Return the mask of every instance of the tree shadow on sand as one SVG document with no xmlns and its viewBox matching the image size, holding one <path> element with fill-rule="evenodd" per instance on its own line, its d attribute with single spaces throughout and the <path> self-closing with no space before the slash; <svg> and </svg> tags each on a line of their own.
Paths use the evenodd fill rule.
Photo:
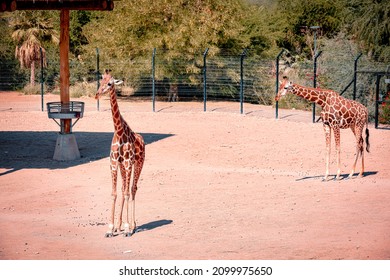
<svg viewBox="0 0 390 280">
<path fill-rule="evenodd" d="M 36 169 L 63 169 L 87 163 L 104 158 L 109 156 L 111 142 L 113 134 L 112 132 L 76 132 L 75 134 L 81 157 L 80 159 L 71 161 L 56 161 L 51 158 L 53 158 L 58 132 L 17 131 L 0 131 L 0 168 L 7 170 L 0 172 L 0 177 L 18 170 L 31 168 Z M 173 134 L 140 133 L 144 138 L 146 145 L 162 140 L 175 135 Z"/>
</svg>

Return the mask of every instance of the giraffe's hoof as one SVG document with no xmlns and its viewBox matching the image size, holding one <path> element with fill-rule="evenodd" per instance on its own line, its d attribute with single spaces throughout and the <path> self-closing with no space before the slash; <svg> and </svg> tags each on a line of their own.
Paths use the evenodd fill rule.
<svg viewBox="0 0 390 280">
<path fill-rule="evenodd" d="M 135 230 L 131 230 L 133 231 L 125 232 L 123 233 L 124 237 L 131 237 L 135 232 Z"/>
<path fill-rule="evenodd" d="M 106 238 L 110 238 L 113 237 L 113 233 L 109 232 L 110 233 L 106 233 L 105 236 Z"/>
<path fill-rule="evenodd" d="M 126 232 L 123 233 L 124 237 L 131 237 L 136 231 L 134 228 L 133 230 Z"/>
</svg>

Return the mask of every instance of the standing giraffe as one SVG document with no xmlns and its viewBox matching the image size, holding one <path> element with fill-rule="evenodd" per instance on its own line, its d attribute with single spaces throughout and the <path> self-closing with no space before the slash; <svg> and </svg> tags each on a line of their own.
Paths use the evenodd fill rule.
<svg viewBox="0 0 390 280">
<path fill-rule="evenodd" d="M 275 99 L 278 100 L 282 96 L 289 92 L 310 101 L 318 104 L 322 109 L 320 116 L 322 120 L 326 139 L 326 148 L 327 152 L 326 157 L 326 170 L 324 180 L 328 181 L 331 143 L 331 130 L 333 129 L 335 138 L 337 159 L 337 166 L 338 166 L 336 178 L 338 181 L 340 178 L 340 129 L 350 128 L 354 134 L 356 139 L 356 157 L 351 172 L 347 178 L 352 178 L 354 174 L 357 161 L 360 155 L 361 156 L 362 162 L 361 170 L 359 176 L 362 177 L 364 172 L 364 141 L 362 135 L 364 126 L 366 126 L 366 149 L 368 153 L 369 150 L 368 110 L 365 106 L 355 101 L 344 98 L 334 91 L 330 90 L 304 87 L 290 82 L 287 77 L 283 77 L 283 81 L 280 86 L 279 91 Z"/>
<path fill-rule="evenodd" d="M 95 97 L 97 99 L 105 93 L 109 93 L 110 97 L 111 108 L 115 131 L 113 136 L 110 153 L 110 164 L 112 179 L 112 204 L 111 219 L 108 230 L 105 237 L 112 237 L 115 231 L 121 231 L 123 210 L 125 207 L 126 215 L 126 220 L 124 226 L 124 236 L 128 237 L 134 233 L 136 228 L 135 217 L 135 197 L 137 189 L 137 184 L 143 165 L 145 157 L 145 146 L 143 138 L 140 134 L 133 132 L 120 113 L 117 101 L 115 89 L 115 84 L 123 83 L 115 80 L 111 76 L 106 69 L 98 90 Z M 115 211 L 115 207 L 117 195 L 117 176 L 118 166 L 120 170 L 122 178 L 122 197 L 120 203 L 120 210 L 117 227 L 114 227 Z M 129 222 L 129 214 L 130 184 L 132 169 L 134 170 L 133 175 L 133 179 L 131 191 L 131 222 Z"/>
</svg>

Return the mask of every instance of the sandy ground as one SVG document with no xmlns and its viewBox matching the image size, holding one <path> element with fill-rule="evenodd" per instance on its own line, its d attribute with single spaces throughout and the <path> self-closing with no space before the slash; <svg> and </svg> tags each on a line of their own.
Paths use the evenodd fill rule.
<svg viewBox="0 0 390 280">
<path fill-rule="evenodd" d="M 58 127 L 40 108 L 40 97 L 2 92 L 0 96 L 0 259 L 217 259 L 390 259 L 390 130 L 370 128 L 371 152 L 366 155 L 366 177 L 348 180 L 321 182 L 325 167 L 325 142 L 322 124 L 311 124 L 311 112 L 280 110 L 279 120 L 275 120 L 273 107 L 245 104 L 243 115 L 239 114 L 239 103 L 208 102 L 207 112 L 203 112 L 203 102 L 173 103 L 158 102 L 154 114 L 150 102 L 119 101 L 121 112 L 133 129 L 143 135 L 146 141 L 146 160 L 136 199 L 137 232 L 131 237 L 104 238 L 109 215 L 111 184 L 108 156 L 113 127 L 108 99 L 101 100 L 99 113 L 94 99 L 82 98 L 86 105 L 85 116 L 75 125 L 74 129 L 82 159 L 70 162 L 57 162 L 52 160 Z M 354 138 L 350 130 L 343 130 L 342 135 L 342 173 L 344 177 L 349 173 L 355 152 Z M 336 173 L 334 145 L 332 154 L 331 175 Z M 59 101 L 59 96 L 47 95 L 44 102 Z"/>
</svg>

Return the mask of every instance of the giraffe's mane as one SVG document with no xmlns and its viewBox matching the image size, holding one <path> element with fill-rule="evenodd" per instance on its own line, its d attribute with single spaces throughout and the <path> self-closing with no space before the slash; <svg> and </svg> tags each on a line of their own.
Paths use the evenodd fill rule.
<svg viewBox="0 0 390 280">
<path fill-rule="evenodd" d="M 292 84 L 302 88 L 309 90 L 316 91 L 320 91 L 326 94 L 327 95 L 331 93 L 333 93 L 337 95 L 341 95 L 339 93 L 333 90 L 329 89 L 319 88 L 320 87 L 315 88 L 301 85 L 294 83 Z"/>
</svg>

